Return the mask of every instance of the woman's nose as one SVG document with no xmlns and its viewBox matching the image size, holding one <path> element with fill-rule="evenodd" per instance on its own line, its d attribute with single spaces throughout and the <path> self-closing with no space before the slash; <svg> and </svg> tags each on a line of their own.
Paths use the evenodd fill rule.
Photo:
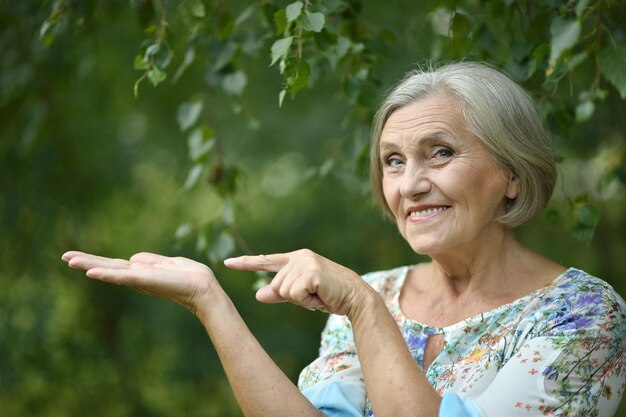
<svg viewBox="0 0 626 417">
<path fill-rule="evenodd" d="M 431 187 L 431 183 L 428 178 L 426 170 L 420 164 L 408 162 L 400 186 L 400 192 L 403 197 L 409 199 L 413 199 L 430 191 Z"/>
</svg>

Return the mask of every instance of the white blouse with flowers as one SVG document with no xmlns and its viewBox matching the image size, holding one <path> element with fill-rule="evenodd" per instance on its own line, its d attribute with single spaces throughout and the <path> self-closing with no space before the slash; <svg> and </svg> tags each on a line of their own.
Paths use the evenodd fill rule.
<svg viewBox="0 0 626 417">
<path fill-rule="evenodd" d="M 510 303 L 444 328 L 434 328 L 404 317 L 400 309 L 398 297 L 410 267 L 402 267 L 391 270 L 371 273 L 363 277 L 383 298 L 396 321 L 415 360 L 422 366 L 425 346 L 430 334 L 442 334 L 445 340 L 442 351 L 425 372 L 427 378 L 443 399 L 439 417 L 591 416 L 612 417 L 626 388 L 626 304 L 609 284 L 580 270 L 570 268 L 548 285 Z M 363 380 L 350 323 L 346 317 L 331 315 L 323 332 L 319 358 L 304 369 L 300 375 L 299 388 L 317 407 L 331 417 L 373 416 Z"/>
</svg>

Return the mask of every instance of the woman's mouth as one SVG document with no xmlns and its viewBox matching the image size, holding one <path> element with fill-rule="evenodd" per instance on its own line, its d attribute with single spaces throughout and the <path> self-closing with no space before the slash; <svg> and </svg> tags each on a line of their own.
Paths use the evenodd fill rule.
<svg viewBox="0 0 626 417">
<path fill-rule="evenodd" d="M 451 207 L 449 206 L 432 206 L 434 207 L 423 208 L 411 209 L 408 213 L 408 218 L 414 220 L 426 218 L 431 217 L 440 213 Z"/>
</svg>

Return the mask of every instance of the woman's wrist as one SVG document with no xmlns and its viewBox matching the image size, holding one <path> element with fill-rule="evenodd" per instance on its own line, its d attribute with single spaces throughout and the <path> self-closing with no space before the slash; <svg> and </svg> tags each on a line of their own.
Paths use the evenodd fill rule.
<svg viewBox="0 0 626 417">
<path fill-rule="evenodd" d="M 214 317 L 224 311 L 225 308 L 232 308 L 234 307 L 230 298 L 219 284 L 216 281 L 210 288 L 201 294 L 199 294 L 193 303 L 193 307 L 191 310 L 198 318 L 204 324 L 209 318 Z"/>
<path fill-rule="evenodd" d="M 352 323 L 358 322 L 361 318 L 365 318 L 369 315 L 374 314 L 382 307 L 385 311 L 387 310 L 383 300 L 377 292 L 373 288 L 366 284 L 359 292 L 346 315 Z"/>
</svg>

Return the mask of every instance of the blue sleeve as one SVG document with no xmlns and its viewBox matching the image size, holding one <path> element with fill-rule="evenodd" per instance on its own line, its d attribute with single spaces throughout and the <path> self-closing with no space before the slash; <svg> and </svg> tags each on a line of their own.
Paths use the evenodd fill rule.
<svg viewBox="0 0 626 417">
<path fill-rule="evenodd" d="M 363 400 L 363 390 L 362 386 L 345 382 L 329 381 L 324 381 L 313 386 L 303 391 L 303 394 L 310 400 L 313 405 L 329 417 L 363 417 L 364 402 Z M 473 403 L 471 399 L 462 400 L 456 393 L 450 393 L 443 396 L 439 413 L 439 417 L 482 417 L 479 411 Z"/>
<path fill-rule="evenodd" d="M 439 417 L 482 417 L 478 410 L 471 399 L 467 399 L 464 401 L 461 397 L 454 393 L 448 393 L 443 396 L 439 412 Z"/>
<path fill-rule="evenodd" d="M 309 399 L 313 405 L 329 417 L 363 417 L 363 412 L 365 405 L 365 398 L 364 385 L 345 381 L 327 380 L 318 383 L 302 391 L 303 395 Z"/>
</svg>

